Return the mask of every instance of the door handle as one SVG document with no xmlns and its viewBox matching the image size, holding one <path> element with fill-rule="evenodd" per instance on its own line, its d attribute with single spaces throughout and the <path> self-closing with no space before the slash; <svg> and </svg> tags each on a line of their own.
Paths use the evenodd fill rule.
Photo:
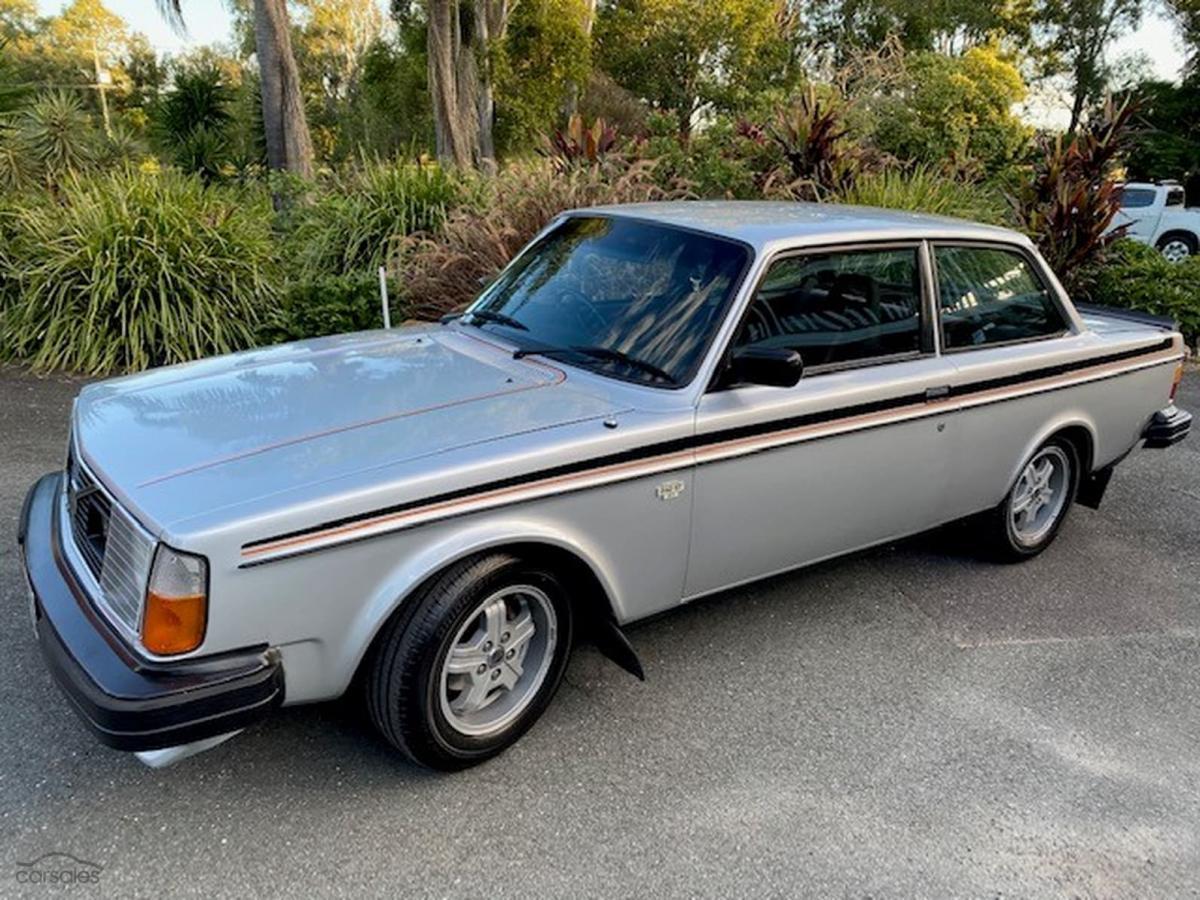
<svg viewBox="0 0 1200 900">
<path fill-rule="evenodd" d="M 927 388 L 924 393 L 925 401 L 930 402 L 950 396 L 951 388 L 947 385 L 932 387 Z"/>
</svg>

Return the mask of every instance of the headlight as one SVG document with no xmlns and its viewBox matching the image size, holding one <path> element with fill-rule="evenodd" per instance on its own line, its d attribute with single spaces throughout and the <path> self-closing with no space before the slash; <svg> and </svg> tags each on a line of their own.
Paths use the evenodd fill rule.
<svg viewBox="0 0 1200 900">
<path fill-rule="evenodd" d="M 207 615 L 208 567 L 205 557 L 180 552 L 160 544 L 155 554 L 148 583 L 142 627 L 142 643 L 148 651 L 162 655 L 180 654 L 196 649 L 203 640 Z"/>
</svg>

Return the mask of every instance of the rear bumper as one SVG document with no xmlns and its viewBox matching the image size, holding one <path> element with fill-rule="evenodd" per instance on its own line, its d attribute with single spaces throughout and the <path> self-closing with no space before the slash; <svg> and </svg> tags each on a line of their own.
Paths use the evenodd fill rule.
<svg viewBox="0 0 1200 900">
<path fill-rule="evenodd" d="M 1173 405 L 1155 413 L 1143 434 L 1146 448 L 1165 448 L 1180 442 L 1188 436 L 1192 420 L 1192 414 Z"/>
<path fill-rule="evenodd" d="M 261 719 L 283 701 L 284 692 L 283 670 L 276 652 L 263 647 L 169 664 L 152 664 L 134 655 L 96 612 L 66 562 L 59 545 L 58 514 L 62 476 L 56 473 L 44 476 L 31 489 L 24 503 L 18 533 L 26 573 L 32 594 L 35 629 L 49 669 L 83 721 L 103 743 L 118 749 L 132 751 L 153 750 L 185 744 L 234 731 Z"/>
</svg>

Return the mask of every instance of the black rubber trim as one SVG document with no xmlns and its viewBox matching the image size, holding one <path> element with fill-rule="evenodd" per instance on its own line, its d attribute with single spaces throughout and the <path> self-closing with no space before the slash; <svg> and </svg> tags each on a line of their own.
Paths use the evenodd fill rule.
<svg viewBox="0 0 1200 900">
<path fill-rule="evenodd" d="M 746 437 L 753 437 L 927 402 L 923 389 L 918 393 L 900 395 L 877 401 L 731 428 L 644 446 L 625 451 L 492 481 L 337 519 L 246 543 L 242 549 L 250 549 L 283 540 L 304 536 L 379 517 L 401 513 L 422 507 L 543 480 L 687 450 L 693 450 Z M 1011 376 L 983 380 L 953 387 L 948 394 L 949 398 L 968 397 L 973 394 L 1160 352 L 1174 346 L 1172 337 L 1149 346 L 1037 369 Z M 242 568 L 270 563 L 276 559 L 243 561 Z M 296 551 L 288 557 L 312 551 Z"/>
<path fill-rule="evenodd" d="M 1146 440 L 1145 447 L 1150 448 L 1167 448 L 1182 441 L 1189 435 L 1193 414 L 1174 406 L 1155 412 L 1143 435 Z"/>
<path fill-rule="evenodd" d="M 41 478 L 28 492 L 22 515 L 23 562 L 34 597 L 36 628 L 43 655 L 58 684 L 84 722 L 104 744 L 123 750 L 151 750 L 179 745 L 237 730 L 261 719 L 282 702 L 285 690 L 283 669 L 276 652 L 263 647 L 166 664 L 138 662 L 96 615 L 82 588 L 61 556 L 57 538 L 57 513 L 62 476 L 54 472 Z"/>
</svg>

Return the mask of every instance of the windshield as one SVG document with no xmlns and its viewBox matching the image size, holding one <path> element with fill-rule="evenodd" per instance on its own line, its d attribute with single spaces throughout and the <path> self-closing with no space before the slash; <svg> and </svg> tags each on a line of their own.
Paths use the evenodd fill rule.
<svg viewBox="0 0 1200 900">
<path fill-rule="evenodd" d="M 740 243 L 675 228 L 621 217 L 581 216 L 568 218 L 527 249 L 473 305 L 464 320 L 480 328 L 497 330 L 527 353 L 551 355 L 616 377 L 663 387 L 681 386 L 691 380 L 728 307 L 750 255 Z"/>
</svg>

